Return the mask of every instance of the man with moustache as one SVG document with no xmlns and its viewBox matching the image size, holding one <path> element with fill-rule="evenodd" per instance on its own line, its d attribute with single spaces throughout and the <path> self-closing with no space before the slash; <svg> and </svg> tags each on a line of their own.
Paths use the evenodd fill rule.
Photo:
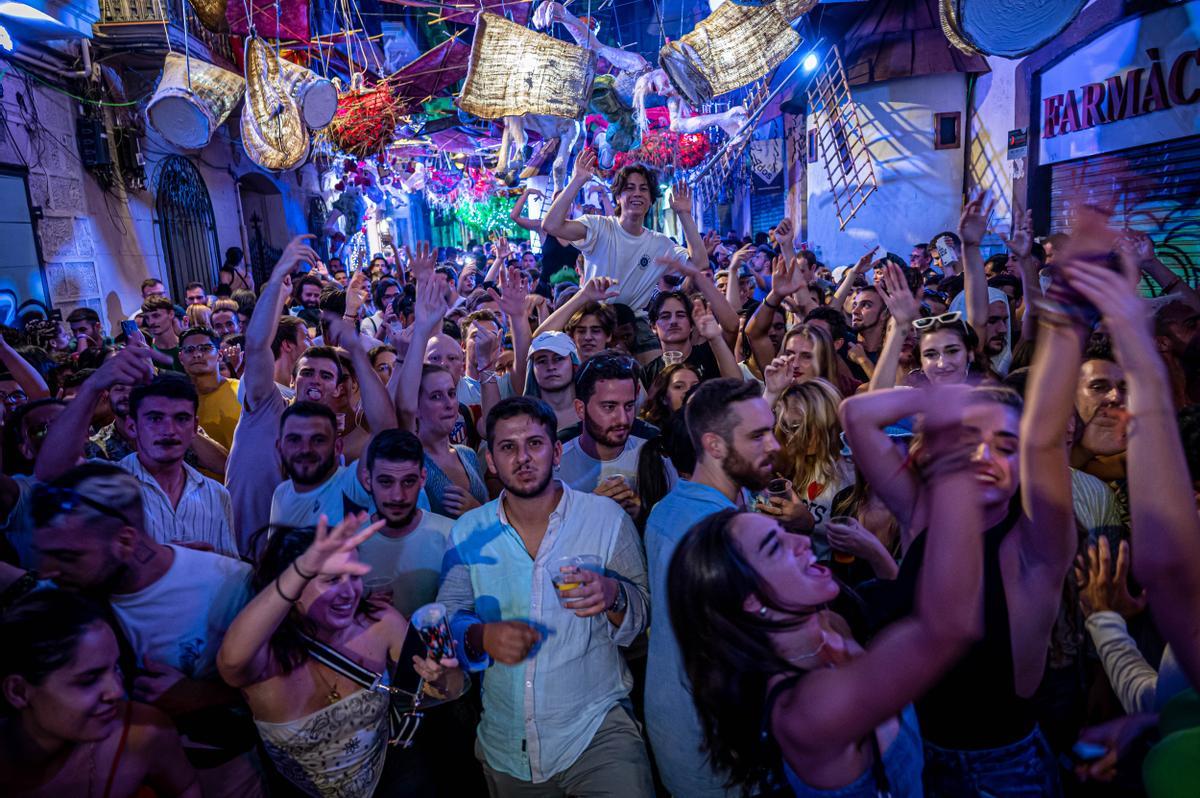
<svg viewBox="0 0 1200 798">
<path fill-rule="evenodd" d="M 371 566 L 370 579 L 389 578 L 392 605 L 407 618 L 418 608 L 436 599 L 440 574 L 453 520 L 420 507 L 423 487 L 425 483 L 424 451 L 419 439 L 411 432 L 393 429 L 382 432 L 373 438 L 366 453 L 367 488 L 376 506 L 372 521 L 384 520 L 385 526 L 359 546 L 358 553 L 361 561 Z"/>
<path fill-rule="evenodd" d="M 448 607 L 461 661 L 474 671 L 487 670 L 482 693 L 483 709 L 476 746 L 492 798 L 515 796 L 597 795 L 648 798 L 654 794 L 649 764 L 641 735 L 627 708 L 631 677 L 620 652 L 646 627 L 648 604 L 643 555 L 633 522 L 615 504 L 590 494 L 575 491 L 552 475 L 562 450 L 555 440 L 556 415 L 545 403 L 526 396 L 499 401 L 486 418 L 488 463 L 505 489 L 497 499 L 464 514 L 454 525 L 438 600 Z M 551 580 L 561 557 L 597 556 L 599 570 L 575 569 L 568 571 L 578 585 L 559 594 Z"/>
<path fill-rule="evenodd" d="M 774 417 L 756 382 L 719 378 L 701 383 L 686 406 L 687 428 L 698 458 L 691 480 L 681 480 L 671 492 L 652 509 L 646 523 L 645 537 L 654 623 L 647 666 L 647 683 L 655 687 L 646 691 L 645 707 L 646 725 L 659 773 L 670 794 L 698 798 L 741 794 L 725 787 L 726 774 L 713 771 L 701 749 L 703 736 L 667 607 L 667 572 L 676 546 L 694 524 L 719 510 L 746 507 L 746 491 L 762 490 L 773 476 L 774 456 L 780 446 L 773 433 Z M 805 520 L 810 529 L 811 516 Z"/>
<path fill-rule="evenodd" d="M 1125 452 L 1127 445 L 1127 427 L 1129 416 L 1126 406 L 1128 392 L 1124 371 L 1115 361 L 1107 343 L 1099 342 L 1089 345 L 1084 354 L 1076 389 L 1075 409 L 1083 428 L 1071 453 L 1071 466 L 1108 482 L 1125 479 Z"/>
<path fill-rule="evenodd" d="M 874 286 L 864 286 L 856 291 L 851 299 L 850 329 L 857 337 L 858 343 L 847 350 L 845 357 L 855 379 L 861 382 L 869 380 L 881 350 L 888 325 L 889 315 L 881 296 Z"/>
<path fill-rule="evenodd" d="M 634 519 L 640 514 L 641 504 L 637 492 L 637 469 L 640 450 L 647 440 L 630 434 L 635 420 L 638 387 L 636 362 L 629 356 L 608 350 L 590 358 L 575 380 L 575 410 L 582 423 L 582 434 L 564 444 L 556 475 L 574 490 L 590 492 L 613 499 Z"/>
<path fill-rule="evenodd" d="M 181 543 L 197 545 L 231 557 L 238 557 L 230 496 L 224 487 L 183 462 L 197 434 L 198 394 L 186 376 L 166 373 L 147 382 L 152 356 L 145 347 L 130 347 L 108 361 L 80 386 L 79 392 L 48 432 L 34 471 L 39 480 L 50 481 L 74 466 L 82 457 L 94 408 L 108 388 L 119 382 L 135 384 L 129 399 L 129 412 L 136 449 L 116 464 L 133 475 L 142 487 L 146 525 L 159 543 Z"/>
<path fill-rule="evenodd" d="M 227 628 L 250 599 L 250 566 L 234 558 L 160 541 L 147 530 L 152 516 L 144 505 L 149 493 L 136 476 L 114 464 L 91 462 L 69 470 L 47 485 L 36 487 L 33 497 L 34 540 L 40 574 L 66 590 L 80 591 L 109 604 L 127 648 L 122 664 L 131 699 L 152 704 L 169 715 L 179 728 L 188 758 L 198 772 L 204 797 L 254 798 L 265 794 L 261 765 L 256 761 L 254 729 L 236 691 L 224 684 L 216 673 L 215 660 Z M 151 401 L 135 395 L 135 405 Z M 143 416 L 152 411 L 139 407 Z"/>
</svg>

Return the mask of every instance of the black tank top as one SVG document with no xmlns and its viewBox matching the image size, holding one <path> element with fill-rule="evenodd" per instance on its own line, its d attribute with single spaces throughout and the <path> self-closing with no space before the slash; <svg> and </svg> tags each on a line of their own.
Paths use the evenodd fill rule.
<svg viewBox="0 0 1200 798">
<path fill-rule="evenodd" d="M 547 235 L 543 243 L 541 281 L 548 285 L 551 276 L 564 268 L 573 268 L 580 253 L 577 248 L 569 244 L 565 246 L 559 243 L 554 236 Z"/>
<path fill-rule="evenodd" d="M 1016 694 L 1009 614 L 1000 562 L 1000 546 L 1022 515 L 1022 505 L 1017 495 L 1005 520 L 984 532 L 984 635 L 966 654 L 916 705 L 923 738 L 940 747 L 958 750 L 976 750 L 1002 747 L 1019 741 L 1029 735 L 1036 725 L 1033 703 Z M 923 531 L 912 543 L 901 565 L 894 592 L 897 619 L 912 613 L 919 572 L 923 561 L 927 536 Z"/>
</svg>

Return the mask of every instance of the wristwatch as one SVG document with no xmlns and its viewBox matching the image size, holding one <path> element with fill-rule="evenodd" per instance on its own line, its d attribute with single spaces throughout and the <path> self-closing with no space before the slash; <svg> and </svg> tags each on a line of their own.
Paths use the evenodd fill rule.
<svg viewBox="0 0 1200 798">
<path fill-rule="evenodd" d="M 627 597 L 623 583 L 617 580 L 618 589 L 617 593 L 611 605 L 606 610 L 607 613 L 614 613 L 619 614 L 624 612 L 628 605 Z"/>
</svg>

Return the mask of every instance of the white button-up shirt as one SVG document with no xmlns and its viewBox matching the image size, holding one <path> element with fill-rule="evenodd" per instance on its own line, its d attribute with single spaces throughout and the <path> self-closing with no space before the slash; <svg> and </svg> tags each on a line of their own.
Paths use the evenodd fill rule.
<svg viewBox="0 0 1200 798">
<path fill-rule="evenodd" d="M 233 531 L 232 503 L 229 492 L 217 482 L 204 476 L 186 463 L 182 464 L 185 476 L 185 484 L 178 503 L 173 506 L 170 499 L 155 479 L 140 462 L 136 452 L 118 461 L 117 465 L 132 474 L 141 483 L 146 532 L 156 541 L 162 544 L 200 542 L 210 546 L 218 553 L 237 558 L 238 550 Z"/>
</svg>

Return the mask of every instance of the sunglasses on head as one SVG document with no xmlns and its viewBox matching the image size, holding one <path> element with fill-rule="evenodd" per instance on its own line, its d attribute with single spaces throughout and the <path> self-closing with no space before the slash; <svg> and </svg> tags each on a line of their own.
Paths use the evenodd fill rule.
<svg viewBox="0 0 1200 798">
<path fill-rule="evenodd" d="M 635 368 L 635 362 L 633 358 L 627 356 L 617 355 L 594 355 L 586 361 L 583 368 L 576 377 L 577 380 L 582 380 L 590 368 L 597 364 L 602 363 L 607 367 L 615 366 L 627 372 L 629 377 L 633 377 L 636 375 Z"/>
<path fill-rule="evenodd" d="M 965 330 L 965 326 L 961 311 L 952 311 L 936 316 L 927 317 L 915 319 L 912 323 L 913 328 L 919 331 L 923 331 L 940 328 L 945 326 L 962 325 Z"/>
<path fill-rule="evenodd" d="M 69 514 L 81 507 L 85 506 L 123 523 L 128 526 L 133 526 L 128 518 L 122 513 L 115 509 L 83 495 L 72 489 L 45 485 L 37 485 L 32 494 L 32 514 L 35 527 L 43 527 L 58 515 Z"/>
</svg>

